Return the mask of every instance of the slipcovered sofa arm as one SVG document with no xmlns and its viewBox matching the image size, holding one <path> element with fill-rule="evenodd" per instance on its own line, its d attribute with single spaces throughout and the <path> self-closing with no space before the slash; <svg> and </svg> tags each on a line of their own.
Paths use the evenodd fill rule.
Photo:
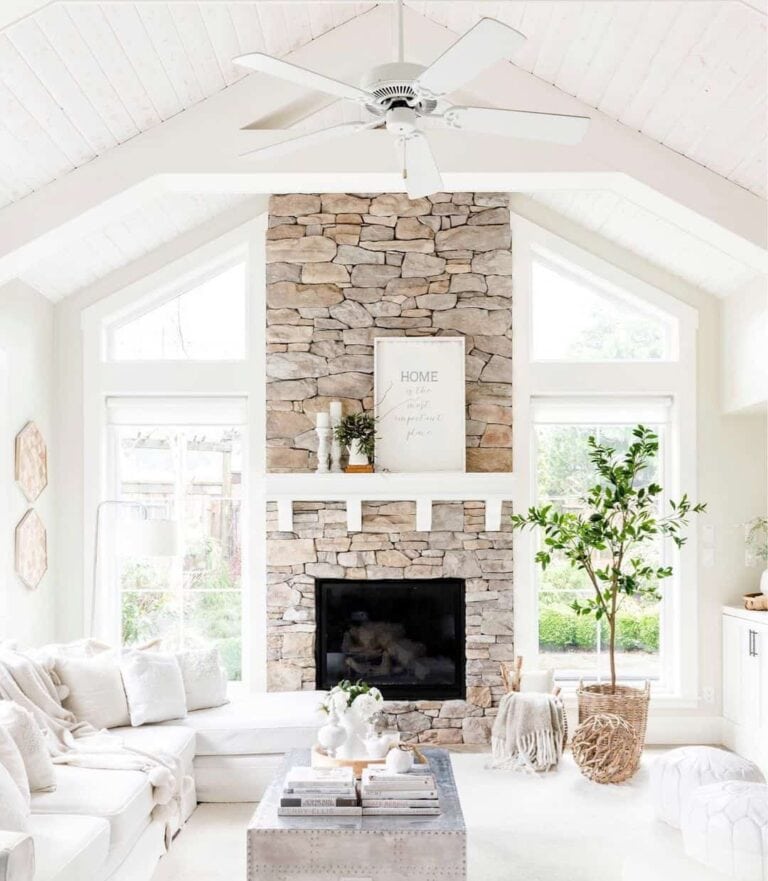
<svg viewBox="0 0 768 881">
<path fill-rule="evenodd" d="M 35 870 L 34 848 L 32 836 L 18 832 L 9 832 L 0 830 L 0 881 L 33 881 Z"/>
</svg>

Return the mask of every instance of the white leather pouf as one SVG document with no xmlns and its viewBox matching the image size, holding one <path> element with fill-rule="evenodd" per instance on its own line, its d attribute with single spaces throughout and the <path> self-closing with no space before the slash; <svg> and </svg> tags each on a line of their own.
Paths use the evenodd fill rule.
<svg viewBox="0 0 768 881">
<path fill-rule="evenodd" d="M 700 786 L 728 780 L 763 783 L 765 778 L 755 764 L 734 753 L 713 747 L 701 746 L 692 746 L 672 750 L 656 760 L 651 769 L 651 793 L 656 817 L 676 828 L 680 827 L 681 812 L 688 797 Z"/>
<path fill-rule="evenodd" d="M 700 787 L 690 796 L 682 813 L 682 832 L 685 851 L 688 856 L 715 870 L 741 881 L 768 881 L 768 786 L 764 784 L 727 781 Z"/>
</svg>

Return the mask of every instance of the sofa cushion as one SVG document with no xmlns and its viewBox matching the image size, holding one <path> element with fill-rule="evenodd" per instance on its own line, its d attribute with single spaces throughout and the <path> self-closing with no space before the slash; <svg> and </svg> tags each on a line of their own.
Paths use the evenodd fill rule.
<svg viewBox="0 0 768 881">
<path fill-rule="evenodd" d="M 202 649 L 190 649 L 176 654 L 182 674 L 186 699 L 186 706 L 188 711 L 217 707 L 227 703 L 227 681 L 226 672 L 223 668 L 219 652 L 216 647 Z"/>
<path fill-rule="evenodd" d="M 37 792 L 32 794 L 32 814 L 73 814 L 104 818 L 109 822 L 110 829 L 109 842 L 110 859 L 132 845 L 143 829 L 149 823 L 154 804 L 151 785 L 146 774 L 140 771 L 110 770 L 57 766 L 57 789 L 53 792 Z"/>
<path fill-rule="evenodd" d="M 175 655 L 166 653 L 126 650 L 123 654 L 120 668 L 128 704 L 131 725 L 135 726 L 183 718 L 186 714 L 186 700 L 181 669 Z"/>
<path fill-rule="evenodd" d="M 43 733 L 31 712 L 13 701 L 3 699 L 0 703 L 0 727 L 4 728 L 13 739 L 18 749 L 25 768 L 29 788 L 31 791 L 55 789 L 55 769 Z"/>
<path fill-rule="evenodd" d="M 223 706 L 189 713 L 183 724 L 196 732 L 196 755 L 250 755 L 283 753 L 292 749 L 310 748 L 315 741 L 317 729 L 323 724 L 324 717 L 318 708 L 325 692 L 303 691 L 264 693 L 240 696 Z"/>
<path fill-rule="evenodd" d="M 136 749 L 153 755 L 160 754 L 170 755 L 180 761 L 183 774 L 192 774 L 195 751 L 195 731 L 176 722 L 173 726 L 150 725 L 139 727 L 127 727 L 111 729 L 110 734 L 120 737 L 125 746 L 131 749 Z"/>
<path fill-rule="evenodd" d="M 27 832 L 28 822 L 30 808 L 27 800 L 19 790 L 17 785 L 4 764 L 0 763 L 0 829 L 9 832 Z"/>
<path fill-rule="evenodd" d="M 22 755 L 14 739 L 9 731 L 0 725 L 0 764 L 7 772 L 21 795 L 25 804 L 29 806 L 30 798 L 30 789 L 27 774 Z"/>
<path fill-rule="evenodd" d="M 129 711 L 120 671 L 120 658 L 117 652 L 107 651 L 93 656 L 63 656 L 56 659 L 55 672 L 69 693 L 62 703 L 80 721 L 86 721 L 99 730 L 129 724 Z"/>
<path fill-rule="evenodd" d="M 34 839 L 36 871 L 34 877 L 36 881 L 92 881 L 100 877 L 108 855 L 110 840 L 110 826 L 105 819 L 88 816 L 34 814 L 30 821 L 30 831 Z"/>
</svg>

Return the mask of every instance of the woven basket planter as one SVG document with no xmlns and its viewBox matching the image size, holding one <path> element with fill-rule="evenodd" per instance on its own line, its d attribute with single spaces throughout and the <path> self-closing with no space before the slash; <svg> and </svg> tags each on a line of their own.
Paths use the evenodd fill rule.
<svg viewBox="0 0 768 881">
<path fill-rule="evenodd" d="M 635 749 L 634 773 L 639 766 L 646 734 L 648 710 L 650 698 L 650 685 L 647 681 L 643 689 L 617 685 L 614 692 L 609 684 L 580 685 L 577 693 L 579 720 L 580 724 L 590 717 L 601 714 L 610 714 L 621 717 L 630 724 L 637 734 L 637 743 Z"/>
</svg>

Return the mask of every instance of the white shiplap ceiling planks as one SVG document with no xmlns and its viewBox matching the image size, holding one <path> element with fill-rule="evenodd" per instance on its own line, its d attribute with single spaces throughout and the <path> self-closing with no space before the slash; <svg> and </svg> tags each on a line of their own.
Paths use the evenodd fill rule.
<svg viewBox="0 0 768 881">
<path fill-rule="evenodd" d="M 689 232 L 612 192 L 599 190 L 541 192 L 528 194 L 533 200 L 610 241 L 642 257 L 651 263 L 697 287 L 718 296 L 725 296 L 744 285 L 756 275 L 756 270 L 696 237 Z"/>
<path fill-rule="evenodd" d="M 242 52 L 257 49 L 282 56 L 372 7 L 373 3 L 340 2 L 230 3 L 213 0 L 198 2 L 146 2 L 55 2 L 0 32 L 0 207 L 16 200 L 138 134 L 149 129 L 241 78 L 246 72 L 235 67 L 230 59 Z"/>
<path fill-rule="evenodd" d="M 529 38 L 514 63 L 617 120 L 762 196 L 766 194 L 766 83 L 768 79 L 768 56 L 765 15 L 739 0 L 635 0 L 631 2 L 548 0 L 452 3 L 418 0 L 405 0 L 411 8 L 460 33 L 483 16 L 495 16 L 523 32 Z"/>
<path fill-rule="evenodd" d="M 56 301 L 88 285 L 208 220 L 247 200 L 252 197 L 239 195 L 166 193 L 117 218 L 100 229 L 85 236 L 63 237 L 58 251 L 38 260 L 35 265 L 24 272 L 22 280 L 38 290 L 50 299 Z"/>
</svg>

